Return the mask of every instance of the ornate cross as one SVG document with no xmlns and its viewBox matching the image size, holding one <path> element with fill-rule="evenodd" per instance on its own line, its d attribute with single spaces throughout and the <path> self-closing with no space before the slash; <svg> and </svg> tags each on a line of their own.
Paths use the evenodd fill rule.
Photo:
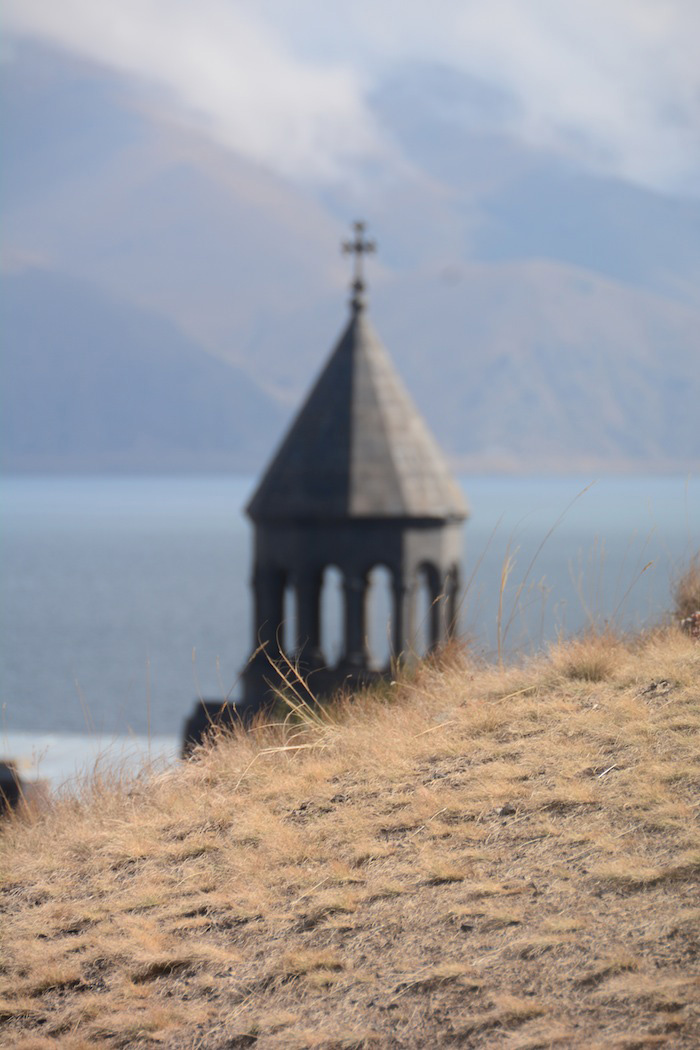
<svg viewBox="0 0 700 1050">
<path fill-rule="evenodd" d="M 354 276 L 352 287 L 355 294 L 355 298 L 359 297 L 365 286 L 363 278 L 362 261 L 363 255 L 376 252 L 376 242 L 364 239 L 365 223 L 360 221 L 353 222 L 354 240 L 343 242 L 342 247 L 343 254 L 354 254 Z"/>
</svg>

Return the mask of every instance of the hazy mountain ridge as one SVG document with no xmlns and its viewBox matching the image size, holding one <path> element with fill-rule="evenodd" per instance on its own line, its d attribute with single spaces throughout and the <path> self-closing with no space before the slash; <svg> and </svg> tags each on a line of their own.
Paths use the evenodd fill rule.
<svg viewBox="0 0 700 1050">
<path fill-rule="evenodd" d="M 415 400 L 454 463 L 476 470 L 690 469 L 700 460 L 700 366 L 700 204 L 572 168 L 563 158 L 496 133 L 498 112 L 512 103 L 479 82 L 433 65 L 408 62 L 380 85 L 371 100 L 374 112 L 407 163 L 400 182 L 377 176 L 313 193 L 176 124 L 150 121 L 113 74 L 100 80 L 90 65 L 27 43 L 4 68 L 4 137 L 10 162 L 4 175 L 6 269 L 5 287 L 3 448 L 5 469 L 261 469 L 346 323 L 346 269 L 337 244 L 349 218 L 364 214 L 380 249 L 368 265 L 370 315 Z"/>
<path fill-rule="evenodd" d="M 436 64 L 416 62 L 406 64 L 386 80 L 374 99 L 375 109 L 409 155 L 413 156 L 454 195 L 451 203 L 469 254 L 475 261 L 500 262 L 546 259 L 585 269 L 609 278 L 698 303 L 698 284 L 700 277 L 700 202 L 674 197 L 609 176 L 582 172 L 563 156 L 517 142 L 498 131 L 498 116 L 516 102 L 475 79 Z"/>
<path fill-rule="evenodd" d="M 189 341 L 167 320 L 113 299 L 93 287 L 46 271 L 33 270 L 3 277 L 2 418 L 0 424 L 4 470 L 177 470 L 246 469 L 267 450 L 271 431 L 278 429 L 282 413 L 278 406 L 235 366 L 219 361 Z"/>
<path fill-rule="evenodd" d="M 433 429 L 455 458 L 474 465 L 480 459 L 528 470 L 539 464 L 558 469 L 574 461 L 604 468 L 653 464 L 658 468 L 696 463 L 700 457 L 700 436 L 696 407 L 700 402 L 700 370 L 698 366 L 700 311 L 560 264 L 535 261 L 503 266 L 467 266 L 458 284 L 401 289 L 404 311 L 392 310 L 393 322 L 383 332 L 415 390 L 420 390 Z"/>
<path fill-rule="evenodd" d="M 396 279 L 377 290 L 372 319 L 415 399 L 454 464 L 470 470 L 687 469 L 700 458 L 700 431 L 696 419 L 700 395 L 700 369 L 696 368 L 700 311 L 549 261 L 507 265 L 470 265 L 448 275 Z M 34 270 L 3 277 L 4 322 L 2 444 L 5 470 L 123 470 L 216 469 L 259 470 L 280 439 L 293 406 L 280 404 L 237 367 L 220 361 L 180 334 L 169 321 L 115 300 L 87 284 Z M 261 374 L 289 364 L 290 350 L 303 336 L 273 314 L 254 366 Z M 333 344 L 319 331 L 306 337 L 308 357 L 325 358 Z M 310 384 L 316 364 L 298 365 L 300 387 Z M 338 334 L 344 322 L 344 305 L 338 303 Z"/>
</svg>

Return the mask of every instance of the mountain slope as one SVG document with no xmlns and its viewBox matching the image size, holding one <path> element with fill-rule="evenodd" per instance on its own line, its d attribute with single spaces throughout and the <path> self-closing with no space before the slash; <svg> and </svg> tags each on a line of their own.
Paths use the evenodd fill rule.
<svg viewBox="0 0 700 1050">
<path fill-rule="evenodd" d="M 371 314 L 396 366 L 447 455 L 464 470 L 692 469 L 700 458 L 697 406 L 700 402 L 700 314 L 694 307 L 557 263 L 537 262 L 467 266 L 426 276 L 400 275 L 375 288 Z M 317 302 L 318 314 L 326 318 L 323 333 L 314 309 L 269 316 L 266 334 L 246 372 L 203 351 L 165 319 L 115 299 L 89 285 L 35 269 L 3 278 L 2 451 L 5 470 L 197 470 L 218 469 L 259 470 L 269 457 L 334 341 L 327 319 L 335 313 L 342 322 L 343 305 Z M 288 395 L 284 406 L 262 387 L 275 389 L 277 372 L 284 376 Z"/>
<path fill-rule="evenodd" d="M 700 458 L 700 366 L 700 202 L 636 187 L 509 136 L 503 110 L 513 102 L 481 82 L 432 63 L 406 63 L 375 88 L 371 108 L 407 164 L 397 182 L 374 175 L 352 187 L 304 188 L 213 144 L 195 130 L 156 121 L 119 90 L 119 78 L 94 79 L 94 69 L 50 49 L 26 45 L 2 68 L 4 129 L 9 164 L 3 180 L 4 246 L 8 266 L 49 259 L 54 275 L 31 272 L 8 277 L 5 353 L 5 465 L 12 468 L 208 468 L 220 463 L 256 471 L 270 456 L 345 325 L 346 270 L 337 247 L 350 217 L 366 216 L 380 249 L 367 267 L 371 317 L 410 392 L 449 456 L 466 470 L 692 469 Z M 183 353 L 198 375 L 175 362 Z M 235 370 L 217 371 L 225 359 Z"/>
<path fill-rule="evenodd" d="M 280 424 L 281 413 L 274 401 L 238 369 L 209 355 L 183 336 L 169 321 L 112 298 L 88 285 L 46 271 L 32 270 L 3 277 L 2 414 L 0 432 L 4 470 L 93 470 L 246 469 L 260 460 Z"/>
<path fill-rule="evenodd" d="M 451 275 L 450 281 L 424 280 L 383 291 L 380 330 L 441 442 L 454 459 L 528 469 L 580 466 L 677 469 L 700 460 L 700 428 L 697 424 L 697 406 L 700 402 L 700 310 L 560 263 L 534 261 L 525 263 L 465 266 Z"/>
</svg>

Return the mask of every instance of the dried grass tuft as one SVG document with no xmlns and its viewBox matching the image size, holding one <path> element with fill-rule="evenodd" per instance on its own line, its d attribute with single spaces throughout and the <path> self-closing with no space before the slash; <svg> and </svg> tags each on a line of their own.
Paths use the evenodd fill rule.
<svg viewBox="0 0 700 1050">
<path fill-rule="evenodd" d="M 578 639 L 560 644 L 551 652 L 551 658 L 554 669 L 567 678 L 589 682 L 601 682 L 611 678 L 620 665 L 621 645 L 616 635 L 607 631 L 601 633 L 593 631 Z"/>
<path fill-rule="evenodd" d="M 690 559 L 687 565 L 677 576 L 672 585 L 672 593 L 674 601 L 674 611 L 677 618 L 683 620 L 700 611 L 700 551 L 697 551 Z"/>
</svg>

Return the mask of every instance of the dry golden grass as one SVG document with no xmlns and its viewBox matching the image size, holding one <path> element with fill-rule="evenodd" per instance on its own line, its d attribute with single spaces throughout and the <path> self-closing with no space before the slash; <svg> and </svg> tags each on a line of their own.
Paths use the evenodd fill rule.
<svg viewBox="0 0 700 1050">
<path fill-rule="evenodd" d="M 679 574 L 673 585 L 673 595 L 676 615 L 681 620 L 691 616 L 695 613 L 700 611 L 700 552 L 697 552 Z"/>
<path fill-rule="evenodd" d="M 0 1044 L 26 1050 L 53 1047 L 291 1048 L 412 1047 L 697 1047 L 700 1043 L 700 644 L 671 628 L 636 640 L 590 635 L 523 666 L 505 670 L 481 665 L 456 649 L 389 688 L 322 709 L 301 710 L 286 724 L 223 740 L 180 767 L 120 784 L 96 783 L 79 798 L 64 798 L 5 823 L 1 855 Z"/>
</svg>

